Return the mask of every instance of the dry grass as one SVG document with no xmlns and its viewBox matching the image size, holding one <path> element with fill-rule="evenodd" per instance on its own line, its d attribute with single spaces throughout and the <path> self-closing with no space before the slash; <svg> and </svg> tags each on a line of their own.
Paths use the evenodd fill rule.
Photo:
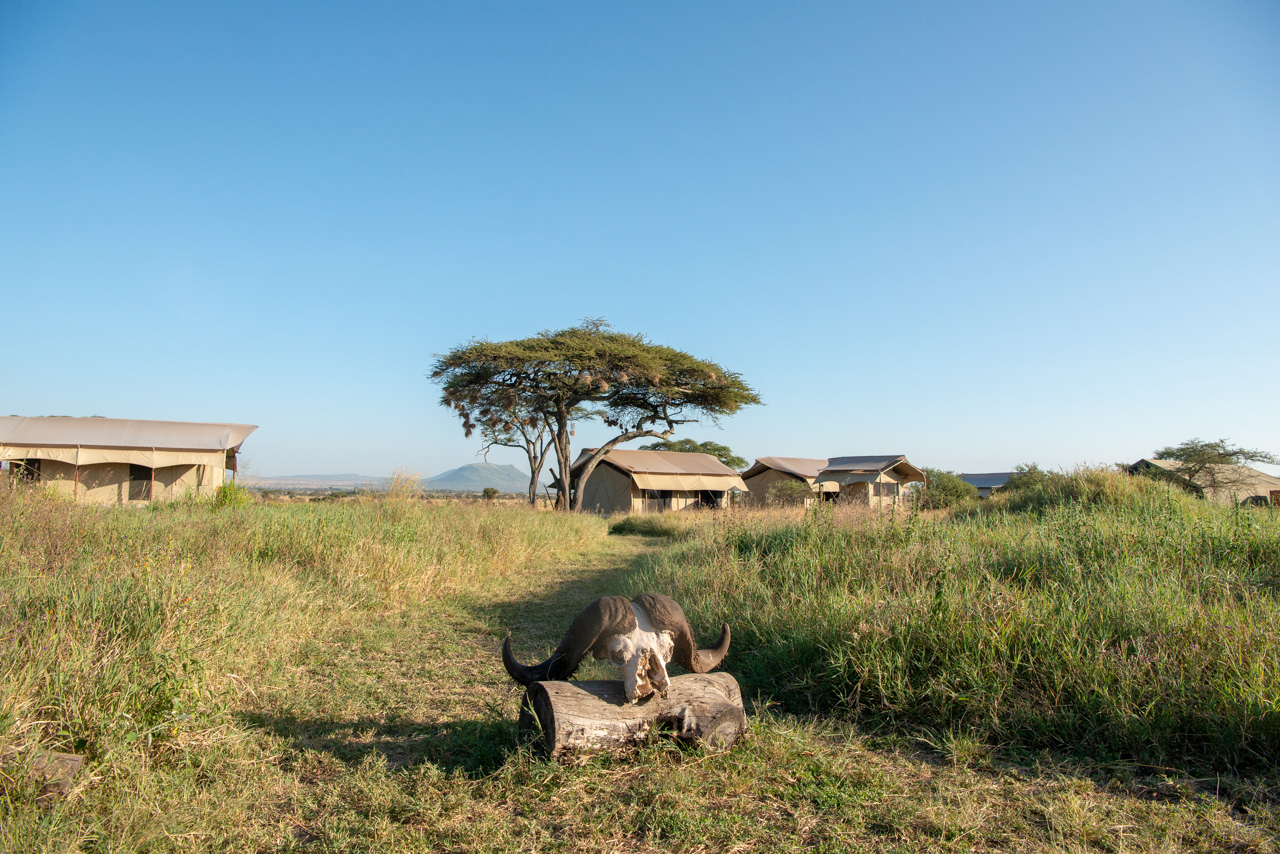
<svg viewBox="0 0 1280 854">
<path fill-rule="evenodd" d="M 411 501 L 210 510 L 98 511 L 27 496 L 0 498 L 0 669 L 21 679 L 4 682 L 0 740 L 38 739 L 47 746 L 89 752 L 89 769 L 72 798 L 42 810 L 22 778 L 0 781 L 0 851 L 745 851 L 1274 851 L 1280 824 L 1274 778 L 1194 777 L 1178 769 L 994 749 L 962 730 L 945 731 L 928 744 L 905 735 L 871 738 L 838 715 L 788 715 L 756 691 L 750 741 L 726 756 L 655 744 L 631 756 L 562 766 L 541 761 L 516 744 L 514 720 L 519 696 L 501 671 L 496 650 L 509 629 L 522 656 L 544 655 L 577 609 L 596 595 L 625 592 L 683 545 L 649 538 L 605 536 L 601 520 L 463 505 L 430 507 Z M 697 526 L 727 526 L 726 519 L 698 514 Z M 609 675 L 597 662 L 581 675 Z"/>
</svg>

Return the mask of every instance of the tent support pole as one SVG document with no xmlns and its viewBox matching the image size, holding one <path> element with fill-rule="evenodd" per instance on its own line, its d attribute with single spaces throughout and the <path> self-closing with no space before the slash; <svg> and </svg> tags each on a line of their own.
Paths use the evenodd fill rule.
<svg viewBox="0 0 1280 854">
<path fill-rule="evenodd" d="M 78 463 L 74 470 L 73 499 L 74 500 L 78 501 L 79 470 Z"/>
</svg>

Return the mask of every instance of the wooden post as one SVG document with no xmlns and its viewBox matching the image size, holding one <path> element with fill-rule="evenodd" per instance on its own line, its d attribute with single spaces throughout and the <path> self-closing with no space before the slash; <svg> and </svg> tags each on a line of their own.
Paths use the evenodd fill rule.
<svg viewBox="0 0 1280 854">
<path fill-rule="evenodd" d="M 730 674 L 720 672 L 707 674 L 684 674 L 671 679 L 666 697 L 652 696 L 635 704 L 627 703 L 621 680 L 566 682 L 536 682 L 529 685 L 521 706 L 519 728 L 522 738 L 532 740 L 543 754 L 557 759 L 572 754 L 623 750 L 664 734 L 690 744 L 700 744 L 717 751 L 730 748 L 745 736 L 747 722 L 739 685 Z"/>
</svg>

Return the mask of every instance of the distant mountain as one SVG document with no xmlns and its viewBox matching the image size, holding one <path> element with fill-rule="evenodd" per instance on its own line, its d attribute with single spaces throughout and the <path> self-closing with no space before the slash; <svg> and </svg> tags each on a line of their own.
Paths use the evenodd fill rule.
<svg viewBox="0 0 1280 854">
<path fill-rule="evenodd" d="M 488 487 L 496 488 L 501 492 L 527 494 L 529 474 L 514 466 L 485 463 L 473 463 L 424 479 L 424 484 L 427 491 L 446 491 L 479 492 Z"/>
<path fill-rule="evenodd" d="M 485 463 L 473 463 L 456 468 L 435 476 L 424 476 L 421 481 L 426 492 L 481 492 L 487 487 L 493 487 L 501 492 L 523 494 L 527 493 L 529 474 L 514 466 Z M 244 475 L 238 479 L 241 484 L 259 489 L 280 490 L 325 490 L 346 491 L 358 489 L 384 489 L 389 478 L 350 474 L 323 474 L 272 476 Z"/>
</svg>

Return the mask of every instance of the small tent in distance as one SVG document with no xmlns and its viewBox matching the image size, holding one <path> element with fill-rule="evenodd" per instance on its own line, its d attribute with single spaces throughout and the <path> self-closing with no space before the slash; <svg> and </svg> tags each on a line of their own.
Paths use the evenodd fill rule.
<svg viewBox="0 0 1280 854">
<path fill-rule="evenodd" d="M 925 482 L 924 472 L 907 461 L 904 455 L 835 456 L 827 459 L 781 457 L 760 457 L 744 474 L 743 478 L 751 492 L 753 502 L 763 502 L 771 486 L 788 480 L 806 482 L 815 493 L 821 493 L 826 499 L 877 507 L 890 505 L 901 499 L 906 484 Z"/>
<path fill-rule="evenodd" d="M 960 479 L 974 486 L 978 491 L 979 498 L 986 499 L 995 491 L 1005 486 L 1015 472 L 991 472 L 989 473 L 963 473 L 959 475 Z"/>
<path fill-rule="evenodd" d="M 1191 481 L 1180 473 L 1182 464 L 1176 460 L 1142 458 L 1127 468 L 1129 474 L 1155 474 L 1208 500 L 1220 503 L 1242 503 L 1280 506 L 1280 479 L 1248 466 L 1228 464 L 1215 465 L 1214 478 L 1202 476 Z"/>
</svg>

